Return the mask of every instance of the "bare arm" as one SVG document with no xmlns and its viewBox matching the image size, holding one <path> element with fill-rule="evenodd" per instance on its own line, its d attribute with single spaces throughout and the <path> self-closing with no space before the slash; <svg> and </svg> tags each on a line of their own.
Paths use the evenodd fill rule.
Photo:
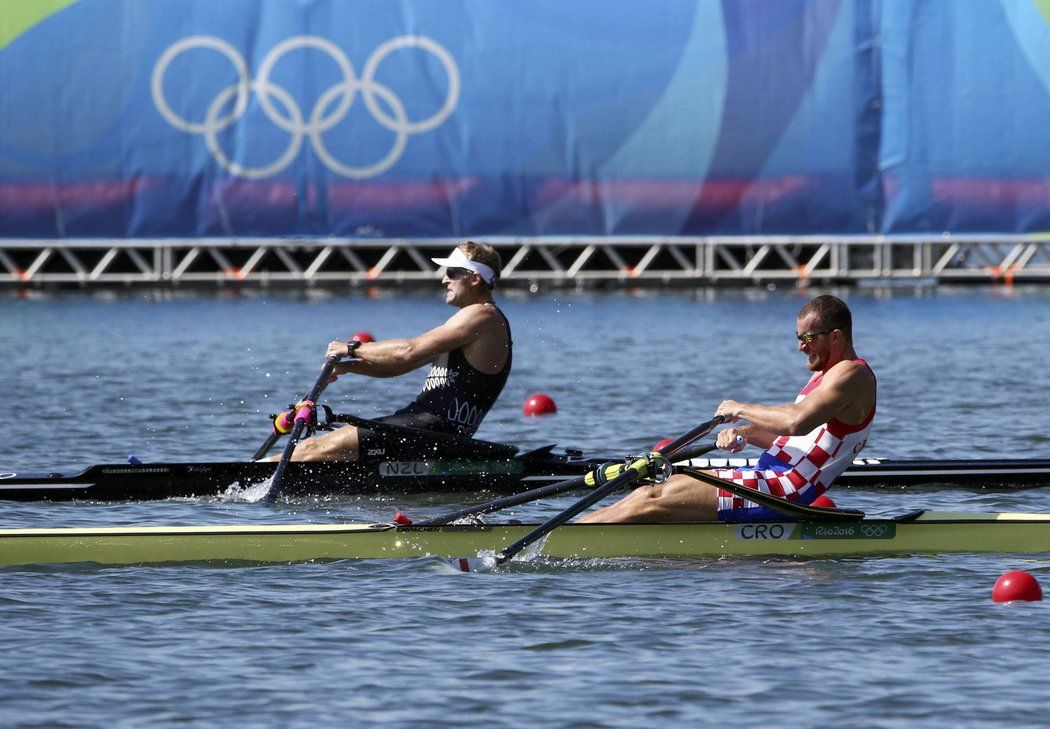
<svg viewBox="0 0 1050 729">
<path fill-rule="evenodd" d="M 753 425 L 731 427 L 718 433 L 716 443 L 720 449 L 735 453 L 740 451 L 748 444 L 767 450 L 773 443 L 777 436 Z M 743 442 L 737 442 L 738 436 L 743 438 Z"/>
<path fill-rule="evenodd" d="M 473 305 L 461 309 L 443 324 L 417 337 L 410 339 L 393 339 L 361 344 L 355 352 L 357 358 L 339 363 L 334 370 L 336 374 L 352 373 L 381 378 L 398 376 L 431 362 L 439 355 L 468 345 L 479 337 L 491 315 L 487 308 L 479 305 Z M 345 342 L 334 342 L 329 345 L 328 354 L 342 355 L 346 348 Z"/>
<path fill-rule="evenodd" d="M 867 386 L 867 375 L 862 365 L 851 361 L 838 363 L 828 371 L 819 386 L 798 403 L 769 406 L 744 403 L 728 400 L 720 405 L 715 414 L 726 416 L 730 421 L 745 420 L 764 433 L 752 432 L 747 441 L 760 445 L 757 438 L 768 434 L 770 445 L 775 437 L 781 435 L 793 436 L 809 433 L 816 427 L 842 413 Z"/>
</svg>

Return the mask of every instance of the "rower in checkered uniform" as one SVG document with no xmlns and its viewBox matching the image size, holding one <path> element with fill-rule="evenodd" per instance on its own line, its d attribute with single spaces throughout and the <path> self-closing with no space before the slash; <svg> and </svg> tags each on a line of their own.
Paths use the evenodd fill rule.
<svg viewBox="0 0 1050 729">
<path fill-rule="evenodd" d="M 870 412 L 863 422 L 855 426 L 834 417 L 805 435 L 779 436 L 760 457 L 757 465 L 753 467 L 714 470 L 717 476 L 763 492 L 799 503 L 808 504 L 826 491 L 866 445 L 876 408 L 873 400 Z M 783 515 L 721 489 L 718 493 L 718 517 L 724 521 L 749 521 L 773 518 L 780 519 Z M 796 398 L 797 405 L 821 385 L 825 373 L 819 372 L 811 379 Z M 857 358 L 851 361 L 868 370 L 874 383 L 874 374 L 865 360 Z M 752 427 L 744 437 L 753 440 Z"/>
<path fill-rule="evenodd" d="M 826 294 L 812 300 L 801 308 L 796 321 L 798 350 L 806 356 L 806 367 L 813 374 L 793 403 L 772 406 L 725 400 L 715 412 L 734 425 L 718 433 L 717 446 L 734 453 L 751 444 L 765 449 L 756 467 L 707 470 L 708 474 L 807 506 L 826 490 L 865 447 L 876 410 L 876 378 L 870 366 L 853 349 L 852 316 L 844 301 Z M 661 484 L 642 486 L 618 502 L 587 515 L 580 521 L 598 523 L 665 523 L 672 522 L 784 520 L 783 514 L 684 475 L 676 475 Z"/>
</svg>

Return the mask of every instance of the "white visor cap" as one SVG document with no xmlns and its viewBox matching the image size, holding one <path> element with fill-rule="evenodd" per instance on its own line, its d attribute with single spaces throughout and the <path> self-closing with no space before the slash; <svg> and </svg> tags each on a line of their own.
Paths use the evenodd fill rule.
<svg viewBox="0 0 1050 729">
<path fill-rule="evenodd" d="M 440 266 L 448 268 L 459 268 L 466 269 L 478 274 L 489 285 L 493 284 L 496 278 L 496 274 L 494 270 L 487 265 L 480 262 L 469 259 L 458 246 L 452 252 L 447 258 L 431 258 L 432 261 Z"/>
</svg>

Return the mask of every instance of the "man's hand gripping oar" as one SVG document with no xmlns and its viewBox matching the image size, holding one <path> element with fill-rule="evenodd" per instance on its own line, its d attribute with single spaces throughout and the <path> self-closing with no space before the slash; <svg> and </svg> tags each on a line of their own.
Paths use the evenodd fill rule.
<svg viewBox="0 0 1050 729">
<path fill-rule="evenodd" d="M 566 509 L 545 522 L 514 543 L 506 547 L 491 557 L 450 559 L 450 564 L 462 571 L 489 571 L 508 561 L 520 552 L 616 490 L 650 476 L 662 481 L 672 472 L 671 459 L 695 440 L 705 435 L 726 420 L 723 416 L 717 416 L 711 420 L 694 428 L 657 451 L 645 454 L 627 465 L 599 469 L 585 476 L 586 483 L 597 486 L 591 492 Z M 611 468 L 622 469 L 618 474 L 606 481 Z"/>
<path fill-rule="evenodd" d="M 289 438 L 272 478 L 269 490 L 262 500 L 271 504 L 280 493 L 280 488 L 286 468 L 299 441 L 311 428 L 315 421 L 316 401 L 330 380 L 335 366 L 341 358 L 336 356 L 328 356 L 325 361 L 318 379 L 305 397 L 289 412 L 282 413 L 274 419 L 274 432 L 277 436 L 271 435 L 264 447 L 268 449 L 270 443 L 285 432 L 289 432 Z M 353 341 L 349 343 L 348 354 L 352 355 L 359 343 Z M 290 426 L 290 430 L 284 430 Z M 265 452 L 261 448 L 260 453 Z"/>
</svg>

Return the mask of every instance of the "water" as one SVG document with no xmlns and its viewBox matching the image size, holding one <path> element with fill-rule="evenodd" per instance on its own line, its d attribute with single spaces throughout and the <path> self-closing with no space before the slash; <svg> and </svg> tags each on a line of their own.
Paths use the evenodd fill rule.
<svg viewBox="0 0 1050 729">
<path fill-rule="evenodd" d="M 963 556 L 889 559 L 529 562 L 490 574 L 460 575 L 429 559 L 251 567 L 38 567 L 0 570 L 0 717 L 9 725 L 230 723 L 285 727 L 343 720 L 427 726 L 606 726 L 674 722 L 762 725 L 1040 723 L 1047 707 L 1043 677 L 1050 666 L 1050 633 L 1043 603 L 1003 606 L 990 601 L 991 585 L 1007 569 L 1028 569 L 1050 587 L 1050 556 Z M 68 470 L 103 461 L 245 459 L 266 436 L 266 414 L 281 409 L 315 380 L 325 342 L 365 329 L 380 337 L 410 336 L 445 319 L 450 310 L 434 295 L 388 297 L 258 294 L 200 296 L 124 293 L 0 298 L 1 470 Z M 506 390 L 478 435 L 533 447 L 551 442 L 614 454 L 639 449 L 709 418 L 719 400 L 790 401 L 807 376 L 791 335 L 802 292 L 751 291 L 621 295 L 556 293 L 503 299 L 515 336 L 515 368 Z M 867 454 L 893 457 L 1046 457 L 1050 289 L 1012 289 L 876 289 L 846 291 L 855 319 L 857 347 L 880 377 L 879 412 Z M 4 526 L 317 522 L 386 520 L 396 508 L 422 517 L 460 506 L 466 498 L 435 494 L 260 504 L 219 499 L 132 504 L 1 504 Z M 887 515 L 918 508 L 1050 511 L 1050 495 L 1037 490 L 1002 493 L 834 491 L 839 504 Z M 341 379 L 325 396 L 337 410 L 369 415 L 389 412 L 415 395 L 423 377 L 419 372 L 394 380 Z M 519 413 L 526 395 L 546 391 L 560 406 L 554 418 L 527 419 Z M 516 508 L 508 516 L 540 519 L 567 500 Z"/>
</svg>

